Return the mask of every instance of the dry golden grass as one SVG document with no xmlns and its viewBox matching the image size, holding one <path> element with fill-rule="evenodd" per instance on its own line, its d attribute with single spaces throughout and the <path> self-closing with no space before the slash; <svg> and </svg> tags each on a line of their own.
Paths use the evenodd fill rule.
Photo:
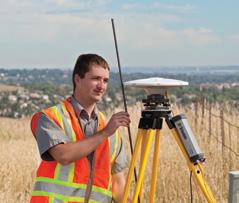
<svg viewBox="0 0 239 203">
<path fill-rule="evenodd" d="M 18 90 L 20 87 L 15 86 L 11 85 L 0 84 L 0 92 L 10 92 Z"/>
<path fill-rule="evenodd" d="M 194 107 L 191 106 L 186 108 L 173 107 L 173 111 L 175 115 L 181 112 L 186 115 L 200 147 L 205 154 L 206 160 L 203 164 L 205 180 L 211 189 L 217 201 L 221 203 L 227 202 L 228 188 L 228 174 L 229 170 L 239 170 L 239 157 L 234 154 L 224 147 L 222 152 L 222 146 L 220 142 L 221 138 L 220 139 L 221 130 L 220 121 L 215 118 L 212 119 L 212 134 L 210 137 L 208 131 L 208 114 L 205 112 L 203 120 L 201 116 L 201 106 L 199 109 L 199 116 L 197 119 L 197 126 L 195 123 Z M 161 132 L 160 152 L 159 159 L 157 189 L 155 202 L 190 202 L 190 184 L 189 180 L 190 174 L 185 160 L 182 153 L 164 121 L 164 126 Z M 154 145 L 152 143 L 150 155 L 145 173 L 143 202 L 148 202 L 148 198 L 150 187 L 150 177 L 152 166 L 152 161 Z M 229 131 L 227 126 L 225 126 L 226 141 L 225 144 L 232 147 L 232 149 L 238 153 L 238 149 L 235 147 L 238 142 L 237 138 L 238 130 L 233 128 Z M 133 138 L 136 137 L 138 121 L 140 117 L 140 108 L 138 104 L 138 107 L 128 108 L 133 121 L 131 129 Z M 198 185 L 194 179 L 193 182 L 193 202 L 207 202 Z M 232 114 L 224 110 L 225 114 L 230 120 L 232 123 L 236 124 L 238 120 L 238 114 Z M 128 158 L 131 159 L 129 145 L 126 145 Z M 212 113 L 220 114 L 219 110 L 216 107 Z M 230 146 L 228 140 L 229 132 L 232 140 Z M 202 122 L 204 126 L 200 126 Z"/>
<path fill-rule="evenodd" d="M 33 184 L 35 174 L 37 159 L 37 150 L 35 141 L 30 131 L 29 125 L 30 119 L 22 119 L 20 120 L 4 118 L 0 118 L 0 202 L 13 203 L 20 202 L 24 203 L 29 201 L 30 196 Z"/>
<path fill-rule="evenodd" d="M 28 118 L 18 120 L 14 119 L 0 118 L 0 202 L 5 202 L 9 203 L 22 202 L 24 203 L 29 201 L 30 196 L 34 181 L 35 172 L 37 167 L 38 153 L 35 141 L 30 130 L 30 119 Z M 205 113 L 204 122 L 204 127 L 201 126 L 202 120 L 200 114 L 201 110 L 199 107 L 199 117 L 197 120 L 197 125 L 195 125 L 194 106 L 186 108 L 180 108 L 174 107 L 174 113 L 182 112 L 186 114 L 200 146 L 206 157 L 206 161 L 203 165 L 204 169 L 205 179 L 212 190 L 217 202 L 223 203 L 227 202 L 228 180 L 228 171 L 234 169 L 239 169 L 239 163 L 238 156 L 236 156 L 226 149 L 222 152 L 222 147 L 219 141 L 221 132 L 220 122 L 214 118 L 212 124 L 212 135 L 210 139 L 207 131 L 208 127 L 208 115 Z M 190 202 L 189 177 L 189 172 L 186 163 L 176 142 L 164 122 L 164 127 L 161 133 L 160 153 L 159 160 L 158 174 L 156 198 L 156 203 L 173 202 Z M 131 128 L 133 141 L 137 132 L 138 120 L 139 122 L 141 105 L 137 105 L 128 109 L 131 115 L 132 123 Z M 153 151 L 151 150 L 150 157 L 148 161 L 145 179 L 144 180 L 144 190 L 143 194 L 144 202 L 148 199 L 151 169 L 151 162 Z M 193 180 L 193 192 L 194 202 L 206 202 L 204 197 L 197 184 Z M 225 124 L 225 133 L 227 136 L 229 132 L 232 136 L 232 144 L 234 151 L 238 142 L 236 138 L 237 131 L 233 129 L 230 130 Z M 225 111 L 225 115 L 231 122 L 236 124 L 238 120 L 238 115 Z M 126 132 L 123 135 L 123 139 L 127 142 L 126 147 L 127 156 L 129 160 L 131 158 L 128 141 L 128 136 Z M 216 107 L 213 112 L 219 114 L 219 111 Z M 225 142 L 229 143 L 228 136 Z"/>
</svg>

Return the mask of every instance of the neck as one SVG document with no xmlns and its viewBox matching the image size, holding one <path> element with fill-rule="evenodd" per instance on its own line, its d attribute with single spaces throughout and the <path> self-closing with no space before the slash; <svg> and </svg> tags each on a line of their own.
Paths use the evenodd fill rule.
<svg viewBox="0 0 239 203">
<path fill-rule="evenodd" d="M 87 101 L 82 97 L 81 97 L 75 93 L 73 95 L 75 99 L 85 110 L 88 114 L 90 117 L 95 107 L 95 102 Z"/>
</svg>

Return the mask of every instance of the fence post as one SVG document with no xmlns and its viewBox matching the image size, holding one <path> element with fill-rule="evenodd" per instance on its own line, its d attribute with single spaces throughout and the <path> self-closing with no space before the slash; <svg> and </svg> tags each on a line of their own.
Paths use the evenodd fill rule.
<svg viewBox="0 0 239 203">
<path fill-rule="evenodd" d="M 232 149 L 233 151 L 232 139 L 231 132 L 232 134 L 231 127 L 230 123 L 228 123 L 228 130 L 229 144 L 230 149 L 229 152 L 229 166 L 231 170 L 233 166 L 232 165 L 233 161 L 232 160 Z"/>
<path fill-rule="evenodd" d="M 221 132 L 222 146 L 222 154 L 224 160 L 224 152 L 225 140 L 225 136 L 224 121 L 224 117 L 223 108 L 221 108 L 220 111 L 220 118 Z"/>
<path fill-rule="evenodd" d="M 203 135 L 205 126 L 204 125 L 204 121 L 205 117 L 204 119 L 205 115 L 205 99 L 203 96 L 201 100 L 201 106 L 202 110 L 201 114 L 202 112 L 201 117 L 200 132 L 202 138 L 205 142 L 205 135 Z"/>
<path fill-rule="evenodd" d="M 212 129 L 212 111 L 211 113 L 212 108 L 212 104 L 213 103 L 209 102 L 209 143 L 211 143 Z"/>
<path fill-rule="evenodd" d="M 229 174 L 229 185 L 228 202 L 231 203 L 238 203 L 239 201 L 239 171 L 230 171 Z"/>
<path fill-rule="evenodd" d="M 194 105 L 195 105 L 195 115 L 194 124 L 196 132 L 198 132 L 198 125 L 197 125 L 199 117 L 198 119 L 198 103 L 197 99 Z"/>
<path fill-rule="evenodd" d="M 236 133 L 237 137 L 237 151 L 239 154 L 239 127 L 235 128 L 237 129 Z"/>
</svg>

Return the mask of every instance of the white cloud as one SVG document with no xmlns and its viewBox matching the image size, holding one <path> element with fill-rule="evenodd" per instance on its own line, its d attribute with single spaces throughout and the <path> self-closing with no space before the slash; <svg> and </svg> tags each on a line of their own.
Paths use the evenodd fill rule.
<svg viewBox="0 0 239 203">
<path fill-rule="evenodd" d="M 228 39 L 233 42 L 238 43 L 239 43 L 239 34 L 235 34 L 230 36 L 229 35 Z"/>
<path fill-rule="evenodd" d="M 129 11 L 130 10 L 141 9 L 145 8 L 144 4 L 140 3 L 125 3 L 127 4 L 123 4 L 122 7 L 123 10 L 128 10 Z"/>
<path fill-rule="evenodd" d="M 189 4 L 181 5 L 174 4 L 170 4 L 155 2 L 157 3 L 153 3 L 152 7 L 155 8 L 161 9 L 165 9 L 175 11 L 180 13 L 191 12 L 195 10 L 196 8 L 193 6 Z"/>
<path fill-rule="evenodd" d="M 0 15 L 6 14 L 10 15 L 11 14 L 19 14 L 23 13 L 26 14 L 43 13 L 41 14 L 53 12 L 60 14 L 62 12 L 63 14 L 67 13 L 71 13 L 73 11 L 79 12 L 80 11 L 81 13 L 91 11 L 94 15 L 96 8 L 101 10 L 108 6 L 111 2 L 111 0 L 86 0 L 88 1 L 82 0 L 40 0 L 42 1 L 34 0 L 20 0 L 22 1 L 15 0 L 11 0 L 7 1 L 3 0 L 0 0 L 1 5 L 0 10 L 1 11 Z"/>
<path fill-rule="evenodd" d="M 122 5 L 122 9 L 129 11 L 133 11 L 137 10 L 137 12 L 142 11 L 157 11 L 162 10 L 171 11 L 179 13 L 183 13 L 194 12 L 196 9 L 196 7 L 189 4 L 180 5 L 176 4 L 162 3 L 157 2 L 154 2 L 150 3 L 126 3 Z"/>
<path fill-rule="evenodd" d="M 122 43 L 126 45 L 124 46 L 131 45 L 137 48 L 137 49 L 141 48 L 142 49 L 147 49 L 167 46 L 165 47 L 177 46 L 178 43 L 176 39 L 176 34 L 175 32 L 165 28 L 162 26 L 160 20 L 155 20 L 153 16 L 149 17 L 145 16 L 140 16 L 143 18 L 130 19 L 125 23 L 120 23 L 120 30 L 119 34 L 122 38 Z"/>
<path fill-rule="evenodd" d="M 165 25 L 165 18 L 163 17 L 152 15 L 140 15 L 140 16 L 128 18 L 124 17 L 125 21 L 120 21 L 120 29 L 121 29 L 119 34 L 121 38 L 121 43 L 125 44 L 125 46 L 129 45 L 129 44 L 142 49 L 173 49 L 177 48 L 178 49 L 184 46 L 189 46 L 193 47 L 196 46 L 205 47 L 209 45 L 213 45 L 221 42 L 221 39 L 211 30 L 203 27 L 199 28 L 191 28 L 175 30 L 167 28 Z M 168 18 L 168 22 L 180 22 L 181 18 Z M 120 19 L 122 20 L 122 16 Z"/>
<path fill-rule="evenodd" d="M 110 18 L 114 16 L 119 48 L 122 58 L 122 64 L 133 65 L 145 65 L 158 64 L 158 59 L 162 63 L 172 63 L 171 56 L 176 54 L 174 63 L 181 62 L 188 58 L 182 55 L 182 50 L 187 50 L 188 55 L 197 50 L 195 47 L 206 48 L 221 42 L 220 37 L 210 29 L 202 27 L 196 28 L 188 24 L 184 17 L 179 13 L 195 11 L 195 7 L 188 5 L 161 4 L 155 3 L 148 5 L 140 3 L 128 4 L 124 4 L 123 10 L 116 11 L 108 10 L 108 6 L 112 0 L 94 0 L 89 1 L 77 0 L 44 0 L 40 1 L 34 0 L 12 0 L 6 1 L 0 0 L 1 5 L 0 10 L 0 23 L 1 27 L 0 38 L 0 51 L 2 57 L 0 66 L 12 62 L 7 57 L 7 49 L 10 56 L 14 55 L 16 64 L 24 63 L 33 64 L 53 64 L 56 66 L 66 67 L 68 63 L 73 63 L 72 57 L 81 52 L 97 52 L 109 59 L 111 65 L 116 66 L 114 44 Z M 163 9 L 179 12 L 176 14 L 170 14 L 170 12 L 158 12 L 158 9 Z M 155 12 L 137 12 L 148 8 Z M 183 25 L 174 30 L 173 25 L 182 25 Z M 239 36 L 232 36 L 231 39 L 238 40 Z M 24 48 L 25 53 L 21 53 Z"/>
<path fill-rule="evenodd" d="M 77 8 L 84 9 L 88 9 L 97 7 L 109 5 L 107 4 L 111 3 L 111 0 L 79 0 L 53 0 L 54 3 L 58 6 L 64 9 L 70 8 L 72 9 Z M 49 3 L 53 1 L 52 0 L 48 0 Z"/>
<path fill-rule="evenodd" d="M 179 36 L 180 34 L 182 38 L 186 43 L 189 43 L 194 46 L 206 46 L 211 44 L 220 43 L 221 41 L 221 39 L 217 36 L 210 30 L 205 28 L 197 28 L 199 29 L 193 28 L 188 28 L 190 29 L 186 29 L 179 32 Z"/>
</svg>

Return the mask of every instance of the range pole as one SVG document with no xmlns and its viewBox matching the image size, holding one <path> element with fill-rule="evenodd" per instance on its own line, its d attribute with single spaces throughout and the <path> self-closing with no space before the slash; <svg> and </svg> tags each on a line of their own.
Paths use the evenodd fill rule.
<svg viewBox="0 0 239 203">
<path fill-rule="evenodd" d="M 114 38 L 115 47 L 116 51 L 117 60 L 119 71 L 121 86 L 123 97 L 125 111 L 128 112 L 127 107 L 125 95 L 124 86 L 122 78 L 121 68 L 119 54 L 118 48 L 116 35 L 114 23 L 114 19 L 111 19 L 113 32 Z M 130 127 L 128 127 L 128 134 L 130 146 L 131 153 L 131 157 L 133 154 L 133 147 L 131 133 Z M 136 168 L 134 168 L 134 172 L 135 182 L 137 182 L 137 175 Z M 140 202 L 139 200 L 138 198 L 138 202 Z"/>
</svg>

